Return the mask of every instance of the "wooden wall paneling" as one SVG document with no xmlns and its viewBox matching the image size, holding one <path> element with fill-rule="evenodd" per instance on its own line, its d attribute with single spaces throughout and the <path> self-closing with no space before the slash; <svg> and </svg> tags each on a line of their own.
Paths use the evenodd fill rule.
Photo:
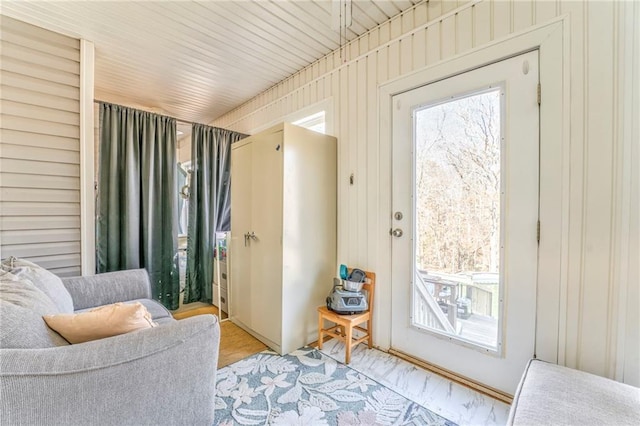
<svg viewBox="0 0 640 426">
<path fill-rule="evenodd" d="M 585 43 L 584 32 L 587 25 L 585 17 L 585 3 L 567 1 L 561 3 L 563 13 L 569 13 L 571 17 L 570 36 L 571 73 L 570 82 L 572 89 L 570 111 L 571 133 L 571 169 L 569 178 L 570 184 L 569 194 L 570 214 L 568 226 L 569 232 L 567 270 L 568 277 L 566 290 L 562 288 L 561 297 L 561 302 L 564 306 L 560 309 L 565 311 L 565 318 L 560 318 L 561 323 L 559 331 L 560 335 L 559 362 L 563 365 L 578 369 L 578 354 L 580 321 L 580 300 L 582 296 L 582 284 L 584 279 L 581 265 L 584 260 L 582 250 L 584 228 L 583 223 L 583 201 L 585 188 L 584 183 L 584 163 L 585 159 L 584 140 L 586 136 L 585 120 L 586 104 L 588 97 L 585 81 L 587 71 L 584 56 Z"/>
<path fill-rule="evenodd" d="M 55 109 L 55 108 L 36 106 L 25 103 L 8 100 L 0 100 L 0 107 L 4 114 L 22 117 L 27 117 L 37 116 L 39 120 L 79 126 L 80 122 L 80 118 L 78 113 Z"/>
<path fill-rule="evenodd" d="M 611 266 L 612 177 L 613 101 L 614 59 L 613 40 L 614 34 L 613 3 L 599 2 L 588 3 L 587 54 L 587 80 L 588 106 L 586 118 L 587 123 L 586 154 L 586 183 L 589 188 L 584 201 L 585 238 L 583 248 L 584 253 L 583 274 L 584 279 L 581 312 L 581 342 L 579 364 L 581 368 L 599 375 L 607 375 L 606 364 L 602 362 L 607 352 L 607 335 L 609 318 L 607 309 L 611 296 L 610 270 Z"/>
<path fill-rule="evenodd" d="M 36 244 L 54 242 L 79 242 L 80 232 L 79 228 L 77 229 L 57 229 L 35 230 L 5 231 L 0 231 L 0 236 L 2 236 L 3 246 Z"/>
<path fill-rule="evenodd" d="M 370 49 L 369 46 L 369 34 L 365 33 L 357 39 L 359 55 L 366 54 L 367 51 L 368 53 Z"/>
<path fill-rule="evenodd" d="M 67 59 L 74 62 L 78 62 L 78 55 L 79 45 L 71 47 L 69 46 L 57 45 L 46 39 L 41 39 L 35 38 L 31 35 L 27 35 L 17 32 L 13 32 L 10 27 L 7 31 L 3 27 L 3 42 L 42 53 L 46 55 L 61 59 Z"/>
<path fill-rule="evenodd" d="M 45 175 L 34 175 L 26 174 L 6 173 L 2 172 L 2 187 L 9 187 L 40 188 L 63 189 L 79 189 L 79 179 L 75 177 L 49 176 Z"/>
<path fill-rule="evenodd" d="M 413 55 L 412 54 L 413 64 L 413 69 L 415 70 L 423 68 L 426 64 L 426 40 L 427 34 L 426 29 L 421 29 L 415 33 L 412 37 Z"/>
<path fill-rule="evenodd" d="M 337 180 L 338 212 L 337 216 L 338 228 L 337 255 L 338 262 L 347 262 L 348 242 L 344 236 L 348 236 L 348 229 L 349 221 L 348 206 L 346 202 L 348 195 L 348 175 L 347 141 L 344 140 L 345 131 L 344 130 L 346 120 L 341 94 L 341 76 L 342 70 L 337 70 L 328 74 L 331 81 L 331 87 L 333 103 L 335 134 L 337 138 L 337 159 L 338 163 L 337 172 Z"/>
<path fill-rule="evenodd" d="M 8 115 L 3 112 L 3 120 L 2 124 L 4 129 L 17 130 L 26 132 L 65 137 L 72 138 L 79 138 L 79 126 L 69 125 L 62 123 L 43 121 L 37 118 L 30 118 Z"/>
<path fill-rule="evenodd" d="M 430 0 L 427 4 L 428 21 L 430 21 L 434 20 L 439 17 L 444 13 L 442 7 L 442 0 Z"/>
<path fill-rule="evenodd" d="M 509 34 L 510 34 L 512 22 L 511 17 L 511 1 L 499 0 L 490 0 L 492 3 L 492 40 L 497 40 L 503 38 Z"/>
<path fill-rule="evenodd" d="M 618 282 L 620 287 L 618 295 L 619 303 L 617 309 L 619 329 L 615 352 L 611 359 L 615 362 L 615 379 L 640 388 L 640 344 L 637 344 L 640 334 L 640 312 L 637 308 L 637 302 L 640 298 L 640 266 L 636 260 L 640 257 L 640 242 L 637 237 L 640 233 L 640 155 L 640 147 L 637 142 L 640 138 L 640 123 L 634 118 L 640 116 L 640 31 L 636 23 L 640 21 L 640 5 L 636 2 L 626 2 L 619 5 L 619 35 L 620 49 L 618 74 L 622 83 L 619 88 L 621 110 L 625 111 L 618 115 L 619 135 L 623 141 L 617 156 L 620 160 L 619 175 L 619 209 L 616 244 L 619 248 L 618 261 L 619 268 L 613 279 Z"/>
<path fill-rule="evenodd" d="M 10 159 L 34 162 L 34 161 L 51 162 L 52 164 L 61 163 L 66 163 L 73 164 L 79 169 L 79 152 L 70 150 L 57 150 L 53 148 L 46 148 L 12 144 L 5 143 L 0 157 L 6 160 Z M 24 169 L 23 173 L 33 171 L 37 174 L 42 174 L 38 169 L 40 165 L 32 164 L 33 168 Z M 78 176 L 78 174 L 65 175 L 68 176 Z M 27 164 L 22 165 L 27 166 Z"/>
<path fill-rule="evenodd" d="M 414 28 L 418 28 L 424 26 L 428 21 L 428 6 L 427 6 L 429 2 L 421 2 L 416 5 L 413 10 L 414 16 Z"/>
<path fill-rule="evenodd" d="M 71 73 L 79 73 L 79 58 L 78 51 L 74 52 L 78 59 L 74 60 L 60 57 L 53 54 L 46 53 L 23 46 L 1 41 L 0 45 L 3 55 L 9 57 L 17 58 L 25 62 L 44 66 L 58 70 L 65 71 Z"/>
<path fill-rule="evenodd" d="M 492 39 L 492 24 L 491 15 L 492 5 L 491 1 L 484 1 L 476 4 L 472 7 L 473 27 L 474 32 L 473 35 L 473 47 L 476 47 L 484 45 Z"/>
<path fill-rule="evenodd" d="M 311 105 L 311 95 L 312 89 L 315 89 L 315 84 L 310 78 L 308 83 L 307 83 L 301 88 L 302 92 L 302 104 L 305 108 Z"/>
<path fill-rule="evenodd" d="M 347 51 L 348 53 L 345 59 L 348 61 L 355 60 L 360 54 L 359 43 L 357 38 L 356 40 L 349 42 L 347 46 Z"/>
<path fill-rule="evenodd" d="M 373 53 L 380 45 L 380 34 L 379 27 L 376 27 L 368 33 L 369 43 L 370 53 Z"/>
<path fill-rule="evenodd" d="M 368 223 L 367 216 L 367 200 L 368 170 L 369 166 L 367 156 L 367 145 L 368 137 L 367 133 L 368 125 L 367 121 L 368 117 L 368 110 L 370 107 L 368 97 L 368 86 L 367 57 L 365 56 L 357 61 L 356 80 L 356 93 L 355 97 L 356 109 L 354 118 L 357 125 L 357 132 L 356 149 L 355 166 L 358 179 L 356 183 L 357 189 L 357 206 L 358 238 L 357 240 L 360 244 L 357 261 L 358 265 L 366 265 L 369 256 L 368 251 L 371 244 L 369 240 Z"/>
<path fill-rule="evenodd" d="M 455 36 L 456 43 L 455 50 L 456 54 L 467 52 L 473 47 L 473 40 L 474 32 L 472 11 L 473 13 L 473 8 L 468 8 L 456 14 L 456 19 L 455 23 L 456 29 L 456 38 Z"/>
<path fill-rule="evenodd" d="M 388 117 L 377 117 L 374 130 L 376 146 L 374 145 L 377 152 L 372 156 L 377 159 L 376 176 L 373 182 L 375 185 L 375 193 L 374 200 L 378 200 L 375 210 L 370 210 L 374 217 L 373 224 L 373 233 L 371 237 L 373 244 L 372 250 L 375 250 L 375 256 L 373 259 L 376 263 L 371 265 L 370 268 L 375 268 L 378 278 L 378 283 L 382 283 L 387 287 L 391 285 L 391 280 L 380 273 L 384 272 L 385 266 L 389 259 L 382 259 L 381 257 L 386 254 L 385 245 L 389 244 L 389 234 L 381 232 L 381 228 L 385 228 L 390 225 L 390 199 L 383 199 L 380 194 L 389 192 L 384 191 L 384 187 L 391 185 L 391 176 L 386 174 L 387 167 L 381 167 L 382 162 L 390 162 L 391 152 L 380 152 L 380 125 L 382 121 L 389 120 L 390 113 Z M 389 61 L 389 48 L 385 47 L 378 51 L 376 60 L 377 64 L 377 78 L 378 86 L 390 79 L 387 65 Z M 374 316 L 374 329 L 379 330 L 383 336 L 388 334 L 389 321 L 384 322 L 386 318 L 379 315 Z M 379 90 L 376 90 L 376 108 L 380 99 L 378 98 Z"/>
<path fill-rule="evenodd" d="M 303 92 L 304 88 L 297 85 L 296 89 L 297 89 L 293 96 L 293 101 L 292 106 L 290 112 L 290 114 L 292 114 L 296 111 L 298 111 L 304 107 L 304 94 Z"/>
<path fill-rule="evenodd" d="M 438 22 L 429 26 L 426 31 L 426 64 L 431 65 L 436 63 L 440 61 L 441 57 L 440 28 L 441 24 L 442 23 Z"/>
<path fill-rule="evenodd" d="M 34 257 L 53 256 L 63 254 L 72 254 L 79 255 L 80 251 L 80 242 L 57 242 L 55 243 L 48 243 L 34 244 L 10 246 L 10 251 L 12 255 L 20 258 L 25 257 Z"/>
<path fill-rule="evenodd" d="M 633 32 L 626 30 L 625 25 L 624 5 L 615 4 L 614 8 L 613 25 L 615 29 L 614 34 L 613 92 L 613 137 L 614 143 L 612 149 L 612 233 L 610 278 L 611 284 L 608 311 L 610 318 L 608 322 L 607 361 L 606 367 L 610 377 L 621 380 L 623 371 L 617 365 L 624 362 L 624 358 L 620 358 L 618 354 L 624 353 L 624 346 L 619 343 L 626 327 L 626 307 L 627 279 L 625 267 L 628 263 L 628 245 L 625 241 L 629 234 L 629 222 L 628 215 L 631 210 L 630 206 L 622 207 L 625 202 L 625 193 L 627 189 L 624 181 L 626 176 L 630 175 L 627 162 L 621 154 L 627 151 L 627 157 L 629 153 L 624 132 L 624 121 L 629 119 L 625 114 L 625 103 L 629 98 L 625 96 L 625 91 L 628 87 L 625 77 L 626 63 L 634 64 L 632 56 L 626 56 L 629 43 L 624 34 Z"/>
<path fill-rule="evenodd" d="M 70 99 L 78 101 L 79 97 L 79 88 L 60 83 L 52 82 L 15 73 L 6 71 L 3 71 L 2 85 L 28 90 Z M 4 95 L 3 99 L 7 99 Z"/>
<path fill-rule="evenodd" d="M 23 103 L 32 105 L 58 109 L 58 110 L 79 113 L 79 103 L 77 99 L 60 97 L 54 94 L 43 93 L 37 91 L 37 87 L 28 85 L 23 85 L 26 87 L 15 87 L 6 85 L 7 82 L 3 79 L 0 94 L 0 98 L 13 101 L 18 101 Z"/>
<path fill-rule="evenodd" d="M 31 256 L 30 260 L 46 269 L 57 268 L 64 268 L 75 267 L 80 265 L 80 255 L 77 253 L 71 253 L 67 254 L 60 254 L 44 256 Z"/>
<path fill-rule="evenodd" d="M 292 114 L 298 111 L 304 107 L 303 102 L 303 95 L 302 88 L 298 87 L 295 89 L 297 89 L 292 95 L 292 100 L 291 106 L 288 114 Z"/>
<path fill-rule="evenodd" d="M 80 202 L 79 190 L 58 190 L 34 188 L 17 188 L 5 187 L 0 189 L 1 199 L 6 202 L 30 202 L 34 200 L 37 200 L 41 202 L 63 202 L 76 203 Z M 78 218 L 74 218 L 74 221 L 79 220 Z M 1 229 L 9 229 L 3 227 Z"/>
<path fill-rule="evenodd" d="M 512 32 L 517 32 L 533 26 L 533 18 L 534 0 L 519 0 L 513 2 L 512 8 L 513 20 L 512 28 Z"/>
<path fill-rule="evenodd" d="M 415 28 L 415 9 L 410 9 L 400 14 L 401 26 L 401 32 L 398 36 L 409 32 Z"/>
<path fill-rule="evenodd" d="M 0 15 L 0 22 L 2 25 L 3 37 L 7 33 L 26 35 L 36 40 L 47 40 L 50 44 L 58 46 L 64 46 L 72 49 L 79 50 L 79 40 L 33 25 L 27 24 L 21 21 L 16 20 L 4 15 Z"/>
<path fill-rule="evenodd" d="M 2 226 L 3 231 L 20 231 L 33 230 L 56 229 L 80 229 L 80 219 L 76 216 L 0 216 L 0 226 Z M 73 242 L 79 246 L 80 242 L 78 241 Z M 21 255 L 13 254 L 17 256 L 23 256 Z"/>
<path fill-rule="evenodd" d="M 379 26 L 378 37 L 380 45 L 382 45 L 391 40 L 390 25 L 391 25 L 389 20 Z"/>
<path fill-rule="evenodd" d="M 302 76 L 303 72 L 296 72 L 291 78 L 291 84 L 290 89 L 291 91 L 296 89 L 300 87 L 301 86 Z"/>
<path fill-rule="evenodd" d="M 395 41 L 390 44 L 388 48 L 388 61 L 387 65 L 388 71 L 388 79 L 393 79 L 400 75 L 401 68 L 400 67 L 400 41 Z"/>
<path fill-rule="evenodd" d="M 328 70 L 331 71 L 335 70 L 339 67 L 340 67 L 343 61 L 343 52 L 344 48 L 340 48 L 335 51 L 334 52 L 331 56 L 330 66 Z"/>
<path fill-rule="evenodd" d="M 559 0 L 553 0 L 545 1 L 537 0 L 533 2 L 534 7 L 533 20 L 533 24 L 538 24 L 546 22 L 553 18 L 557 16 Z"/>
<path fill-rule="evenodd" d="M 441 59 L 444 60 L 453 56 L 456 54 L 456 16 L 454 15 L 448 17 L 441 21 L 440 26 Z"/>
<path fill-rule="evenodd" d="M 414 70 L 414 63 L 413 53 L 414 49 L 413 44 L 413 36 L 410 36 L 399 41 L 400 49 L 400 75 L 403 75 Z"/>
<path fill-rule="evenodd" d="M 382 84 L 392 78 L 390 75 L 388 66 L 390 59 L 389 50 L 390 52 L 390 47 L 383 47 L 378 50 L 376 55 L 377 57 L 377 81 L 378 85 Z"/>
<path fill-rule="evenodd" d="M 77 139 L 61 137 L 50 135 L 44 135 L 7 129 L 0 129 L 0 140 L 4 144 L 8 144 L 56 149 L 75 151 L 79 151 Z"/>
<path fill-rule="evenodd" d="M 366 173 L 366 212 L 376 212 L 379 208 L 379 145 L 377 99 L 378 75 L 378 56 L 377 52 L 372 52 L 366 58 L 366 64 L 367 82 L 366 89 L 367 115 L 366 120 L 367 124 L 364 142 L 364 155 L 367 164 Z M 378 264 L 376 235 L 377 235 L 377 224 L 376 215 L 367 214 L 367 226 L 366 231 L 368 238 L 367 256 L 363 266 L 370 270 Z"/>
<path fill-rule="evenodd" d="M 458 6 L 458 1 L 456 0 L 442 0 L 441 2 L 442 4 L 442 8 L 441 13 L 444 14 L 454 9 Z"/>
<path fill-rule="evenodd" d="M 56 83 L 79 87 L 79 75 L 74 73 L 59 70 L 46 66 L 29 63 L 18 58 L 6 57 L 0 62 L 0 68 L 1 70 L 24 75 L 35 78 L 48 80 Z"/>
<path fill-rule="evenodd" d="M 342 91 L 341 95 L 346 114 L 342 117 L 346 117 L 344 131 L 341 133 L 347 145 L 347 152 L 346 163 L 348 168 L 347 173 L 354 176 L 354 184 L 348 183 L 348 197 L 342 206 L 348 205 L 348 227 L 349 247 L 348 251 L 350 264 L 358 264 L 359 260 L 361 244 L 366 244 L 366 241 L 360 239 L 362 222 L 358 216 L 359 210 L 358 204 L 360 188 L 364 181 L 364 176 L 360 175 L 358 152 L 358 133 L 359 127 L 357 123 L 358 113 L 357 115 L 358 103 L 357 62 L 352 62 L 343 69 L 345 70 Z"/>
<path fill-rule="evenodd" d="M 78 203 L 64 202 L 34 202 L 36 201 L 23 202 L 3 201 L 0 202 L 2 206 L 3 216 L 45 216 L 49 215 L 56 216 L 72 216 L 77 213 Z"/>
<path fill-rule="evenodd" d="M 80 265 L 76 267 L 62 268 L 51 268 L 50 271 L 55 274 L 61 277 L 68 277 L 79 276 L 81 271 Z"/>
<path fill-rule="evenodd" d="M 317 85 L 317 81 L 313 80 L 311 80 L 305 87 L 305 95 L 304 97 L 305 101 L 305 106 L 308 106 L 316 102 L 316 95 L 317 91 L 316 87 Z"/>
<path fill-rule="evenodd" d="M 52 176 L 58 176 L 79 177 L 80 173 L 80 168 L 78 164 L 70 164 L 62 162 L 53 162 L 41 161 L 23 160 L 0 158 L 0 165 L 4 173 L 26 174 Z M 73 150 L 68 152 L 74 154 Z"/>
<path fill-rule="evenodd" d="M 315 101 L 317 102 L 325 99 L 325 78 L 321 77 L 316 81 L 315 88 Z M 325 116 L 325 120 L 329 119 L 331 118 Z M 328 114 L 328 112 L 325 113 Z"/>
<path fill-rule="evenodd" d="M 322 76 L 326 74 L 327 72 L 327 63 L 328 55 L 324 56 L 326 57 L 321 58 L 318 62 L 318 70 L 319 76 Z"/>
<path fill-rule="evenodd" d="M 33 147 L 54 149 L 79 152 L 78 142 L 74 139 L 48 135 L 41 135 L 34 133 L 21 132 L 16 130 L 0 129 L 0 139 L 6 146 L 13 145 L 31 146 Z M 3 155 L 3 157 L 7 157 L 6 151 Z"/>
</svg>

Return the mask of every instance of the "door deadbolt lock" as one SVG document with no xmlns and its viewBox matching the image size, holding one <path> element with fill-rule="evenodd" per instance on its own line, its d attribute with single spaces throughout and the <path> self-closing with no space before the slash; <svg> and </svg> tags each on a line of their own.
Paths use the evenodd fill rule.
<svg viewBox="0 0 640 426">
<path fill-rule="evenodd" d="M 390 230 L 390 235 L 394 236 L 395 237 L 400 237 L 404 234 L 403 233 L 402 229 L 398 228 Z"/>
<path fill-rule="evenodd" d="M 399 211 L 394 214 L 394 218 L 397 220 L 401 220 L 403 219 L 403 215 L 402 212 Z"/>
</svg>

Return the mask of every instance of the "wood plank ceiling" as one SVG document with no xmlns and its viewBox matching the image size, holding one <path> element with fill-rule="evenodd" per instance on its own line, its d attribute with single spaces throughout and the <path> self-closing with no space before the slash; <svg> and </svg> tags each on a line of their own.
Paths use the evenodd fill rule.
<svg viewBox="0 0 640 426">
<path fill-rule="evenodd" d="M 341 40 L 340 32 L 332 28 L 332 0 L 174 1 L 130 1 L 126 2 L 96 1 L 19 1 L 3 0 L 0 4 L 0 13 L 35 25 L 95 42 L 95 98 L 149 110 L 193 122 L 208 123 L 339 47 L 342 41 L 354 39 L 368 30 L 424 0 L 352 0 L 353 23 Z"/>
</svg>

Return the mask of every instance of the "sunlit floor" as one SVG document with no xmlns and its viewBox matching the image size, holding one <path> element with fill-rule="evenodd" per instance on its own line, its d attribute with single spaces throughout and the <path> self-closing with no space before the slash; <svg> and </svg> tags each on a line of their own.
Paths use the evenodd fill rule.
<svg viewBox="0 0 640 426">
<path fill-rule="evenodd" d="M 354 348 L 349 366 L 397 392 L 407 398 L 448 419 L 460 425 L 504 425 L 507 421 L 509 409 L 509 405 L 454 382 L 387 353 L 374 349 L 368 349 L 366 345 L 362 344 Z M 344 344 L 333 339 L 324 343 L 322 352 L 334 358 L 339 361 L 344 362 Z"/>
<path fill-rule="evenodd" d="M 220 340 L 220 345 L 218 361 L 218 369 L 225 366 L 267 349 L 267 346 L 230 321 L 221 321 L 220 326 L 221 333 Z M 185 305 L 179 310 L 172 312 L 175 319 L 184 319 L 195 315 L 208 314 L 218 315 L 218 309 L 212 305 L 201 303 L 192 303 L 194 304 Z M 223 312 L 223 318 L 227 314 Z"/>
</svg>

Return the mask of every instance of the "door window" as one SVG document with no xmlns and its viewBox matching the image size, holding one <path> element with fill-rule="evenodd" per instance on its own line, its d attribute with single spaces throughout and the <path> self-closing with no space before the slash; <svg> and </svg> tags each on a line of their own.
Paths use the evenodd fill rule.
<svg viewBox="0 0 640 426">
<path fill-rule="evenodd" d="M 417 275 L 414 303 L 413 325 L 458 338 L 467 342 L 494 350 L 498 348 L 498 326 L 500 318 L 500 287 L 499 283 L 501 195 L 501 129 L 502 89 L 500 87 L 449 99 L 443 102 L 418 107 L 413 111 L 415 178 L 415 258 Z"/>
</svg>

